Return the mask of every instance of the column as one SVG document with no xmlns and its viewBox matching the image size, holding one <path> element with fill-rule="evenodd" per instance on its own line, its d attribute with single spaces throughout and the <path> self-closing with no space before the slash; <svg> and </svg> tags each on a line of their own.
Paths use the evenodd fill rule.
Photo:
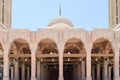
<svg viewBox="0 0 120 80">
<path fill-rule="evenodd" d="M 91 48 L 89 47 L 87 47 L 87 51 L 86 64 L 86 80 L 92 80 L 91 73 Z"/>
<path fill-rule="evenodd" d="M 59 79 L 57 80 L 64 80 L 63 75 L 63 50 L 61 46 L 59 48 Z"/>
<path fill-rule="evenodd" d="M 78 80 L 78 66 L 76 66 L 75 70 L 76 68 L 76 80 Z"/>
<path fill-rule="evenodd" d="M 78 65 L 78 80 L 80 80 L 81 76 L 81 70 L 80 72 L 81 68 L 80 70 L 81 67 L 79 63 Z"/>
<path fill-rule="evenodd" d="M 22 71 L 22 80 L 25 80 L 25 65 L 26 64 L 22 63 L 22 69 L 21 67 Z"/>
<path fill-rule="evenodd" d="M 104 60 L 104 80 L 108 80 L 108 64 L 107 60 Z"/>
<path fill-rule="evenodd" d="M 73 70 L 74 80 L 76 80 L 76 75 L 75 71 L 76 73 L 75 69 L 76 71 L 75 67 L 74 65 L 74 70 L 73 68 L 74 72 Z"/>
<path fill-rule="evenodd" d="M 31 57 L 31 80 L 36 80 L 36 62 L 35 51 L 36 51 L 35 47 L 32 47 L 31 50 L 31 54 L 32 52 Z"/>
<path fill-rule="evenodd" d="M 115 54 L 114 52 L 114 80 L 119 80 L 119 49 L 120 48 L 116 47 L 114 49 Z"/>
<path fill-rule="evenodd" d="M 14 69 L 15 71 L 14 76 L 14 80 L 19 80 L 19 65 L 18 60 L 15 60 L 14 65 Z"/>
<path fill-rule="evenodd" d="M 9 80 L 9 63 L 8 50 L 6 47 L 4 50 L 4 62 L 3 75 L 3 80 Z"/>
<path fill-rule="evenodd" d="M 11 68 L 11 79 L 9 80 L 13 80 L 13 65 Z"/>
<path fill-rule="evenodd" d="M 39 65 L 41 66 L 41 75 L 40 73 L 41 78 L 39 79 L 43 80 L 43 64 Z"/>
<path fill-rule="evenodd" d="M 37 61 L 37 80 L 40 80 L 40 61 Z"/>
<path fill-rule="evenodd" d="M 43 65 L 43 80 L 45 80 L 45 65 Z"/>
<path fill-rule="evenodd" d="M 29 79 L 30 77 L 30 69 L 28 65 L 27 70 L 27 80 L 31 80 Z"/>
<path fill-rule="evenodd" d="M 98 62 L 97 67 L 97 80 L 100 80 L 100 64 Z"/>
<path fill-rule="evenodd" d="M 74 80 L 76 80 L 77 76 L 76 78 L 76 66 L 74 66 Z"/>
<path fill-rule="evenodd" d="M 95 80 L 95 72 L 94 74 L 95 70 L 95 66 L 92 66 L 92 80 Z"/>
<path fill-rule="evenodd" d="M 111 71 L 112 67 L 110 65 L 109 67 L 109 80 L 111 80 Z"/>
<path fill-rule="evenodd" d="M 82 61 L 81 64 L 82 68 L 81 66 L 82 70 L 82 73 L 81 71 L 82 75 L 82 80 L 85 80 L 85 61 Z"/>
</svg>

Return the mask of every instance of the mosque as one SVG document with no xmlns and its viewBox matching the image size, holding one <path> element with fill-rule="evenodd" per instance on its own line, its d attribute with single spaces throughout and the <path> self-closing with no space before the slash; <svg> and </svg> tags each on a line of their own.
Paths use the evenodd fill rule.
<svg viewBox="0 0 120 80">
<path fill-rule="evenodd" d="M 35 31 L 31 31 L 28 29 L 12 29 L 11 22 L 11 17 L 12 9 L 11 11 L 12 0 L 0 0 L 0 80 L 120 80 L 120 64 L 119 66 L 120 60 L 119 61 L 120 51 L 120 0 L 108 0 L 109 6 L 109 27 L 107 28 L 95 28 L 91 31 L 86 30 L 81 28 L 74 28 L 74 24 L 69 20 L 63 16 L 59 16 L 50 21 L 46 27 Z"/>
</svg>

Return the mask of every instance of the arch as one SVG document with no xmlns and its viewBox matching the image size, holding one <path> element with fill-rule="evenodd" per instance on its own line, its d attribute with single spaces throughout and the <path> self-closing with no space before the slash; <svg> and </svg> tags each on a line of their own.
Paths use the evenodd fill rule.
<svg viewBox="0 0 120 80">
<path fill-rule="evenodd" d="M 24 74 L 24 76 L 27 76 L 25 68 L 26 69 L 28 67 L 31 67 L 31 51 L 29 46 L 30 46 L 28 42 L 24 39 L 20 38 L 15 38 L 17 39 L 14 39 L 11 43 L 9 50 L 9 60 L 10 64 L 8 65 L 13 66 L 13 69 L 10 68 L 10 71 L 14 73 L 13 75 L 8 74 L 11 76 L 15 79 L 23 79 L 23 76 L 22 78 L 18 77 L 23 75 L 20 74 Z M 26 50 L 23 50 L 23 48 L 26 48 Z M 29 51 L 29 53 L 25 52 L 28 51 Z M 30 68 L 29 69 L 30 72 Z"/>
<path fill-rule="evenodd" d="M 11 43 L 10 41 L 9 53 L 14 54 L 13 51 L 17 51 L 17 54 L 20 50 L 21 49 L 25 47 L 28 46 L 29 50 L 30 48 L 29 49 L 29 44 L 25 39 L 19 38 L 14 39 Z"/>
<path fill-rule="evenodd" d="M 91 52 L 91 65 L 92 65 L 91 69 L 93 70 L 92 73 L 93 74 L 97 76 L 96 73 L 97 72 L 99 72 L 100 76 L 101 76 L 103 72 L 108 72 L 106 73 L 110 74 L 108 73 L 113 74 L 113 72 L 111 68 L 112 73 L 107 70 L 108 66 L 111 66 L 112 69 L 114 65 L 113 66 L 114 62 L 114 53 L 112 45 L 112 42 L 107 38 L 101 37 L 99 38 L 98 38 L 93 42 Z M 101 80 L 103 79 L 103 75 L 102 77 L 97 77 L 93 76 L 93 78 L 99 79 L 98 78 Z M 100 67 L 103 67 L 103 69 L 101 68 Z M 112 80 L 113 75 L 111 78 Z M 98 69 L 99 68 L 99 71 Z"/>
<path fill-rule="evenodd" d="M 43 53 L 44 50 L 44 54 L 48 54 L 51 52 L 56 53 L 58 53 L 58 50 L 57 45 L 54 40 L 53 40 L 49 38 L 44 38 L 46 39 L 42 39 L 38 44 L 37 49 L 37 53 L 35 54 Z M 45 52 L 46 52 L 47 53 L 45 53 Z"/>
<path fill-rule="evenodd" d="M 109 49 L 109 53 L 113 53 L 114 51 L 112 50 L 114 50 L 112 46 L 112 42 L 111 42 L 106 38 L 102 37 L 97 39 L 93 42 L 91 53 L 99 53 L 100 52 L 105 53 L 106 48 L 108 51 Z"/>
<path fill-rule="evenodd" d="M 80 53 L 86 53 L 85 50 L 85 48 L 83 42 L 82 43 L 81 39 L 75 38 L 70 38 L 72 39 L 68 39 L 68 40 L 65 44 L 64 49 L 64 53 L 70 53 L 68 52 L 75 53 L 73 52 L 77 53 L 75 52 Z"/>
</svg>

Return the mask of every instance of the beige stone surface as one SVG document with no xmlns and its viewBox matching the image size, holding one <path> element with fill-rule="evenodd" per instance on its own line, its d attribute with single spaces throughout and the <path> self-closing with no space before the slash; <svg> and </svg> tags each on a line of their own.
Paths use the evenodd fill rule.
<svg viewBox="0 0 120 80">
<path fill-rule="evenodd" d="M 64 80 L 64 70 L 63 72 L 65 62 L 65 58 L 69 58 L 69 60 L 75 58 L 78 59 L 79 57 L 81 62 L 82 58 L 85 62 L 85 68 L 83 68 L 85 72 L 84 73 L 86 80 L 90 80 L 95 79 L 95 66 L 94 66 L 99 59 L 103 59 L 103 62 L 100 62 L 102 64 L 98 66 L 98 72 L 99 70 L 101 66 L 106 68 L 103 72 L 104 79 L 102 80 L 107 80 L 108 77 L 107 74 L 111 74 L 110 72 L 113 72 L 114 76 L 114 80 L 119 80 L 119 66 L 120 46 L 120 8 L 118 8 L 117 10 L 115 6 L 120 7 L 120 1 L 118 0 L 109 0 L 109 28 L 94 28 L 94 29 L 90 31 L 82 28 L 75 28 L 71 21 L 63 16 L 59 16 L 52 20 L 50 22 L 45 28 L 42 28 L 35 31 L 32 31 L 28 29 L 12 29 L 11 26 L 11 0 L 0 0 L 0 48 L 3 52 L 3 55 L 0 55 L 3 66 L 3 80 L 9 80 L 9 67 L 11 67 L 12 65 L 13 70 L 16 69 L 15 73 L 11 72 L 15 75 L 20 71 L 17 70 L 18 66 L 21 67 L 21 63 L 19 62 L 18 63 L 16 68 L 14 68 L 14 61 L 23 61 L 21 62 L 25 63 L 25 60 L 29 66 L 24 66 L 24 69 L 27 69 L 27 74 L 27 78 L 30 78 L 32 80 L 36 80 L 42 78 L 49 75 L 39 75 L 41 72 L 45 72 L 45 68 L 43 67 L 42 58 L 46 59 L 47 57 L 51 58 L 50 54 L 54 54 L 56 55 L 52 55 L 52 60 L 56 60 L 53 58 L 57 58 L 58 70 L 59 75 L 58 76 L 58 80 Z M 41 60 L 42 71 L 39 71 L 39 74 L 38 73 L 36 77 L 37 70 L 35 69 L 41 69 L 40 67 L 36 65 L 38 60 L 39 61 Z M 111 69 L 113 66 L 113 71 L 109 71 L 109 72 L 110 73 L 105 72 L 108 66 L 107 64 L 111 65 Z M 81 79 L 80 74 L 81 73 L 77 72 L 77 69 L 75 69 L 74 74 L 76 74 L 75 77 L 79 73 L 79 79 Z M 97 73 L 99 80 L 100 78 L 100 73 L 99 72 Z M 14 80 L 18 80 L 18 75 L 15 79 L 13 75 Z M 4 18 L 2 12 L 3 11 L 5 11 Z M 47 52 L 52 49 L 53 49 L 53 52 Z M 72 49 L 68 47 L 72 47 L 70 46 L 75 47 Z M 28 72 L 31 71 L 31 77 L 29 73 Z M 78 54 L 75 54 L 78 49 Z M 2 10 L 4 4 L 5 8 Z M 78 69 L 80 69 L 78 71 L 82 71 L 79 67 Z M 22 59 L 19 60 L 18 56 Z M 118 17 L 118 23 L 116 20 Z M 74 54 L 71 52 L 73 50 Z M 46 54 L 44 56 L 44 53 L 48 53 Z M 78 65 L 81 66 L 81 63 Z M 118 13 L 116 13 L 117 11 L 118 9 Z M 43 49 L 47 48 L 47 50 Z M 106 65 L 104 61 L 107 63 Z M 26 77 L 22 77 L 23 79 Z M 23 50 L 26 49 L 28 50 Z M 38 54 L 39 56 L 36 55 Z"/>
</svg>

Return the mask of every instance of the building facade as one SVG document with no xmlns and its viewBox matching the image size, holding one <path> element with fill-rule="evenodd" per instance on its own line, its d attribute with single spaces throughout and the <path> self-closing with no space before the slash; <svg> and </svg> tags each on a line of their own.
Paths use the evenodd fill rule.
<svg viewBox="0 0 120 80">
<path fill-rule="evenodd" d="M 0 5 L 1 3 L 0 10 L 0 21 L 1 19 L 0 28 L 0 80 L 120 80 L 120 73 L 119 68 L 120 59 L 119 61 L 120 51 L 120 26 L 119 22 L 117 23 L 110 22 L 116 20 L 116 15 L 115 13 L 113 17 L 112 11 L 113 13 L 115 9 L 120 13 L 120 7 L 119 9 L 114 8 L 113 7 L 112 5 L 116 5 L 116 3 L 111 1 L 116 1 L 114 0 L 109 0 L 110 13 L 111 15 L 109 20 L 110 24 L 110 28 L 95 28 L 91 31 L 88 31 L 84 29 L 80 28 L 74 28 L 74 26 L 71 21 L 65 18 L 66 17 L 59 16 L 52 20 L 51 21 L 46 28 L 39 29 L 36 31 L 31 31 L 28 29 L 12 29 L 11 26 L 11 0 L 0 0 Z M 120 1 L 115 0 L 119 3 L 120 3 Z M 117 18 L 120 19 L 120 17 Z M 116 24 L 116 26 L 113 25 Z"/>
</svg>

